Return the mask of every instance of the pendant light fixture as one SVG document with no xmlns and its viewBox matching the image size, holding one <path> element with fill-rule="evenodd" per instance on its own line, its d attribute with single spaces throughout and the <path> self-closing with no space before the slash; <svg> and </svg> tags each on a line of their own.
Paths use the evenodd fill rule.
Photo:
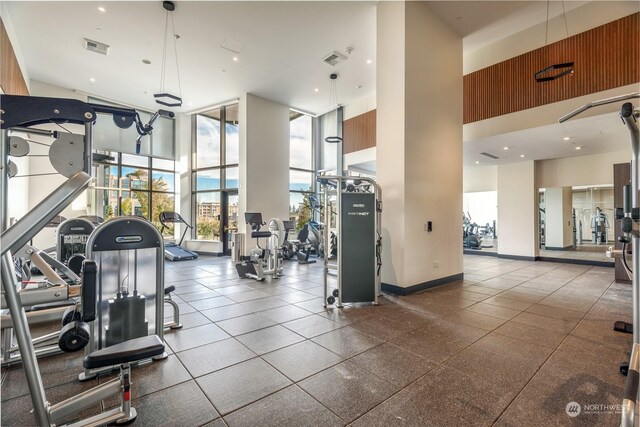
<svg viewBox="0 0 640 427">
<path fill-rule="evenodd" d="M 330 76 L 331 83 L 330 92 L 330 109 L 332 110 L 338 108 L 337 96 L 337 92 L 336 81 L 338 77 L 338 73 L 331 73 Z M 338 143 L 342 142 L 342 137 L 338 136 L 328 136 L 325 138 L 325 142 L 330 143 Z"/>
<path fill-rule="evenodd" d="M 553 64 L 535 73 L 536 82 L 542 82 L 553 81 L 566 75 L 574 73 L 574 62 L 565 62 L 563 63 Z M 547 47 L 548 41 L 549 18 L 550 4 L 550 0 L 547 0 L 547 13 L 545 31 L 545 47 Z M 562 0 L 563 17 L 565 25 L 566 37 L 567 39 L 569 36 L 564 0 Z"/>
<path fill-rule="evenodd" d="M 164 0 L 162 5 L 166 12 L 165 17 L 164 45 L 163 48 L 163 59 L 161 71 L 161 75 L 160 88 L 159 92 L 154 94 L 155 101 L 159 104 L 168 107 L 180 107 L 182 104 L 182 98 L 177 50 L 177 40 L 180 37 L 175 32 L 173 16 L 172 12 L 175 11 L 176 6 L 172 1 Z M 178 95 L 172 94 L 165 90 L 165 83 L 167 67 L 167 52 L 168 46 L 167 39 L 170 37 L 173 43 L 174 56 L 176 71 L 178 91 Z M 169 37 L 169 18 L 171 22 L 171 34 Z"/>
</svg>

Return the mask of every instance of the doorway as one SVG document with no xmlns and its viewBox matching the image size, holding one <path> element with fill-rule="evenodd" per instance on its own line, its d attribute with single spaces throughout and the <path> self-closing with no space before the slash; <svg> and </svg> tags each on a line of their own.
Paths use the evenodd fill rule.
<svg viewBox="0 0 640 427">
<path fill-rule="evenodd" d="M 221 222 L 222 228 L 221 239 L 223 243 L 223 253 L 226 257 L 231 255 L 231 240 L 232 234 L 238 231 L 238 191 L 222 191 L 221 210 Z"/>
</svg>

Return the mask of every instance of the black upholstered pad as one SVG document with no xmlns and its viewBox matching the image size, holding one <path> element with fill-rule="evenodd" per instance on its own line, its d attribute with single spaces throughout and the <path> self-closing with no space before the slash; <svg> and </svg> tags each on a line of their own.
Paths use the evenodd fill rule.
<svg viewBox="0 0 640 427">
<path fill-rule="evenodd" d="M 89 369 L 97 368 L 131 362 L 150 358 L 164 353 L 164 345 L 157 335 L 151 335 L 126 341 L 122 343 L 93 352 L 85 357 L 83 363 L 84 368 Z"/>
</svg>

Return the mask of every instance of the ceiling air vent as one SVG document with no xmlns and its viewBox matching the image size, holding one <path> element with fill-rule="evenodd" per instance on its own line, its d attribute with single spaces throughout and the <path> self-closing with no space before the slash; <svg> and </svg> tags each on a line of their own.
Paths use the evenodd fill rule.
<svg viewBox="0 0 640 427">
<path fill-rule="evenodd" d="M 323 62 L 324 62 L 332 66 L 334 66 L 340 62 L 341 62 L 347 59 L 347 57 L 338 52 L 334 51 L 323 58 Z"/>
<path fill-rule="evenodd" d="M 107 55 L 110 47 L 109 45 L 99 42 L 84 38 L 85 44 L 85 49 L 91 51 L 105 55 Z"/>
<path fill-rule="evenodd" d="M 496 156 L 486 152 L 484 152 L 480 153 L 480 154 L 490 158 L 493 159 L 498 159 L 500 158 Z"/>
</svg>

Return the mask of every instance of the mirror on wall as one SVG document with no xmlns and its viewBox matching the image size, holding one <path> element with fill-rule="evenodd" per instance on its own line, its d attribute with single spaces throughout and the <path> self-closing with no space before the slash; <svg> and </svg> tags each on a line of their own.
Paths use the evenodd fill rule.
<svg viewBox="0 0 640 427">
<path fill-rule="evenodd" d="M 546 257 L 595 261 L 607 263 L 613 263 L 612 259 L 606 257 L 607 248 L 614 243 L 614 193 L 612 184 L 593 185 L 540 189 L 538 197 L 539 218 L 538 225 L 538 232 L 541 257 Z"/>
<path fill-rule="evenodd" d="M 463 244 L 465 251 L 474 251 L 497 252 L 498 242 L 497 203 L 497 191 L 488 191 L 484 192 L 471 192 L 463 194 Z"/>
</svg>

